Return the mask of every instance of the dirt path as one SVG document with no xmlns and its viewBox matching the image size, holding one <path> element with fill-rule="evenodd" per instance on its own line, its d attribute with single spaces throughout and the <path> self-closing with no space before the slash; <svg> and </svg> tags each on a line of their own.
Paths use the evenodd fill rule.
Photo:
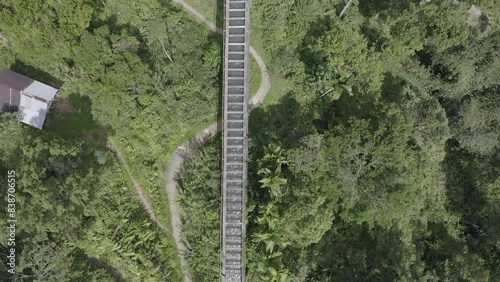
<svg viewBox="0 0 500 282">
<path fill-rule="evenodd" d="M 170 234 L 171 234 L 170 230 L 165 226 L 157 220 L 150 198 L 144 193 L 144 188 L 140 184 L 135 178 L 131 172 L 129 166 L 118 147 L 117 147 L 115 139 L 112 137 L 108 137 L 108 146 L 111 150 L 115 152 L 118 158 L 125 168 L 127 174 L 129 178 L 132 182 L 139 197 L 141 204 L 152 221 L 156 223 L 161 229 Z"/>
</svg>

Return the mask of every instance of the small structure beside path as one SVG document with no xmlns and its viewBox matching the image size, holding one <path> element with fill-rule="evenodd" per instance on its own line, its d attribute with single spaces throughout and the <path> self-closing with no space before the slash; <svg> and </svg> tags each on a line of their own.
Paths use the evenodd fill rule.
<svg viewBox="0 0 500 282">
<path fill-rule="evenodd" d="M 58 89 L 15 72 L 7 69 L 0 74 L 0 112 L 5 111 L 17 111 L 19 114 L 19 120 L 24 123 L 42 130 L 47 115 L 51 107 L 53 102 L 58 97 Z"/>
</svg>

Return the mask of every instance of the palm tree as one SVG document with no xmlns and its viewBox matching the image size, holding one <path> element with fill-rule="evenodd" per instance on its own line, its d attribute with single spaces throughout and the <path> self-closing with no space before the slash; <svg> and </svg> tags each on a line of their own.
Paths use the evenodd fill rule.
<svg viewBox="0 0 500 282">
<path fill-rule="evenodd" d="M 264 254 L 260 255 L 260 259 L 257 270 L 258 276 L 260 281 L 281 282 L 287 280 L 287 272 L 283 265 L 281 258 L 282 254 L 280 250 L 291 244 L 282 240 L 282 236 L 277 232 L 276 227 L 279 217 L 279 203 L 285 192 L 283 188 L 287 183 L 287 179 L 283 178 L 281 169 L 283 164 L 288 163 L 284 156 L 282 148 L 274 143 L 268 146 L 267 151 L 260 165 L 265 168 L 259 169 L 258 174 L 262 177 L 259 182 L 262 188 L 267 188 L 271 196 L 270 202 L 266 205 L 260 205 L 259 212 L 256 221 L 260 226 L 260 230 L 252 235 L 253 239 L 257 244 L 264 243 L 265 247 Z M 276 167 L 274 170 L 269 169 Z"/>
<path fill-rule="evenodd" d="M 267 161 L 271 161 L 274 165 L 270 165 L 272 166 L 276 165 L 277 167 L 276 173 L 280 173 L 281 171 L 281 166 L 284 164 L 288 164 L 288 162 L 283 155 L 283 151 L 281 147 L 278 145 L 274 144 L 270 144 L 267 149 L 267 153 L 265 155 L 263 159 Z"/>
<path fill-rule="evenodd" d="M 282 198 L 285 193 L 284 193 L 280 187 L 287 184 L 287 179 L 280 177 L 281 172 L 280 164 L 274 172 L 267 168 L 262 169 L 258 171 L 259 176 L 260 175 L 264 177 L 258 181 L 262 184 L 260 188 L 268 188 L 271 194 L 272 198 L 278 201 Z"/>
<path fill-rule="evenodd" d="M 253 241 L 257 243 L 258 244 L 262 242 L 264 243 L 266 247 L 266 252 L 270 253 L 271 255 L 274 251 L 275 247 L 284 248 L 289 245 L 290 245 L 290 243 L 282 240 L 281 236 L 280 236 L 273 230 L 268 229 L 264 229 L 252 235 L 254 240 Z"/>
<path fill-rule="evenodd" d="M 283 268 L 283 264 L 281 260 L 282 258 L 282 252 L 276 252 L 271 254 L 261 256 L 257 269 L 259 273 L 259 277 L 261 281 L 278 282 L 282 282 L 286 281 L 288 271 Z"/>
<path fill-rule="evenodd" d="M 347 93 L 352 96 L 353 90 L 353 86 L 351 82 L 350 81 L 349 77 L 344 81 L 340 81 L 336 78 L 333 82 L 333 86 L 329 89 L 320 95 L 322 97 L 328 94 L 329 99 L 330 97 L 330 102 L 337 100 L 338 100 L 343 93 Z"/>
<path fill-rule="evenodd" d="M 269 229 L 274 230 L 276 223 L 279 218 L 279 215 L 278 206 L 272 201 L 265 206 L 261 206 L 260 209 L 260 216 L 257 217 L 257 223 L 261 225 L 267 225 Z"/>
<path fill-rule="evenodd" d="M 274 175 L 268 175 L 270 176 L 264 178 L 259 181 L 262 185 L 260 186 L 263 188 L 269 188 L 269 192 L 271 193 L 272 198 L 276 199 L 277 200 L 281 199 L 283 197 L 284 193 L 280 187 L 286 184 L 287 184 L 287 179 Z"/>
</svg>

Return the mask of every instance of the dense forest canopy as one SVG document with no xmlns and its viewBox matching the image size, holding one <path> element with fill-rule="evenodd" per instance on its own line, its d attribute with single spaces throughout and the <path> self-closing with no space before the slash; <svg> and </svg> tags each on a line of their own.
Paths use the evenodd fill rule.
<svg viewBox="0 0 500 282">
<path fill-rule="evenodd" d="M 272 232 L 289 243 L 283 250 L 282 264 L 277 266 L 290 275 L 284 280 L 345 281 L 405 281 L 416 280 L 439 281 L 494 281 L 500 279 L 499 232 L 492 220 L 498 217 L 498 188 L 500 140 L 499 127 L 500 38 L 498 22 L 500 11 L 493 1 L 360 1 L 354 2 L 341 18 L 338 13 L 345 5 L 343 1 L 262 1 L 255 4 L 257 19 L 256 28 L 269 36 L 263 37 L 275 69 L 291 82 L 290 90 L 282 102 L 253 115 L 260 123 L 290 120 L 289 114 L 299 116 L 291 122 L 283 122 L 271 139 L 265 137 L 267 133 L 255 126 L 252 132 L 255 145 L 252 157 L 258 159 L 267 156 L 261 149 L 268 142 L 280 144 L 288 163 L 282 166 L 287 200 L 280 200 L 280 221 Z M 265 198 L 255 182 L 250 200 L 260 206 Z M 250 231 L 262 228 L 258 222 Z M 250 222 L 258 216 L 250 214 Z M 256 162 L 253 171 L 261 166 Z M 289 111 L 292 104 L 297 110 Z"/>
</svg>

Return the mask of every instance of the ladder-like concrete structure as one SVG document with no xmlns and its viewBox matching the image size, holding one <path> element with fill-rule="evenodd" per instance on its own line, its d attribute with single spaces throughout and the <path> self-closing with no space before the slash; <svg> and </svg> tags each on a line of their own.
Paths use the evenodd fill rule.
<svg viewBox="0 0 500 282">
<path fill-rule="evenodd" d="M 250 0 L 225 0 L 224 39 L 224 57 L 223 134 L 222 173 L 222 238 L 221 242 L 223 256 L 222 260 L 221 281 L 226 282 L 241 282 L 246 280 L 245 275 L 244 252 L 246 209 L 247 167 L 248 145 L 247 141 L 248 123 L 249 67 L 249 24 Z"/>
</svg>

